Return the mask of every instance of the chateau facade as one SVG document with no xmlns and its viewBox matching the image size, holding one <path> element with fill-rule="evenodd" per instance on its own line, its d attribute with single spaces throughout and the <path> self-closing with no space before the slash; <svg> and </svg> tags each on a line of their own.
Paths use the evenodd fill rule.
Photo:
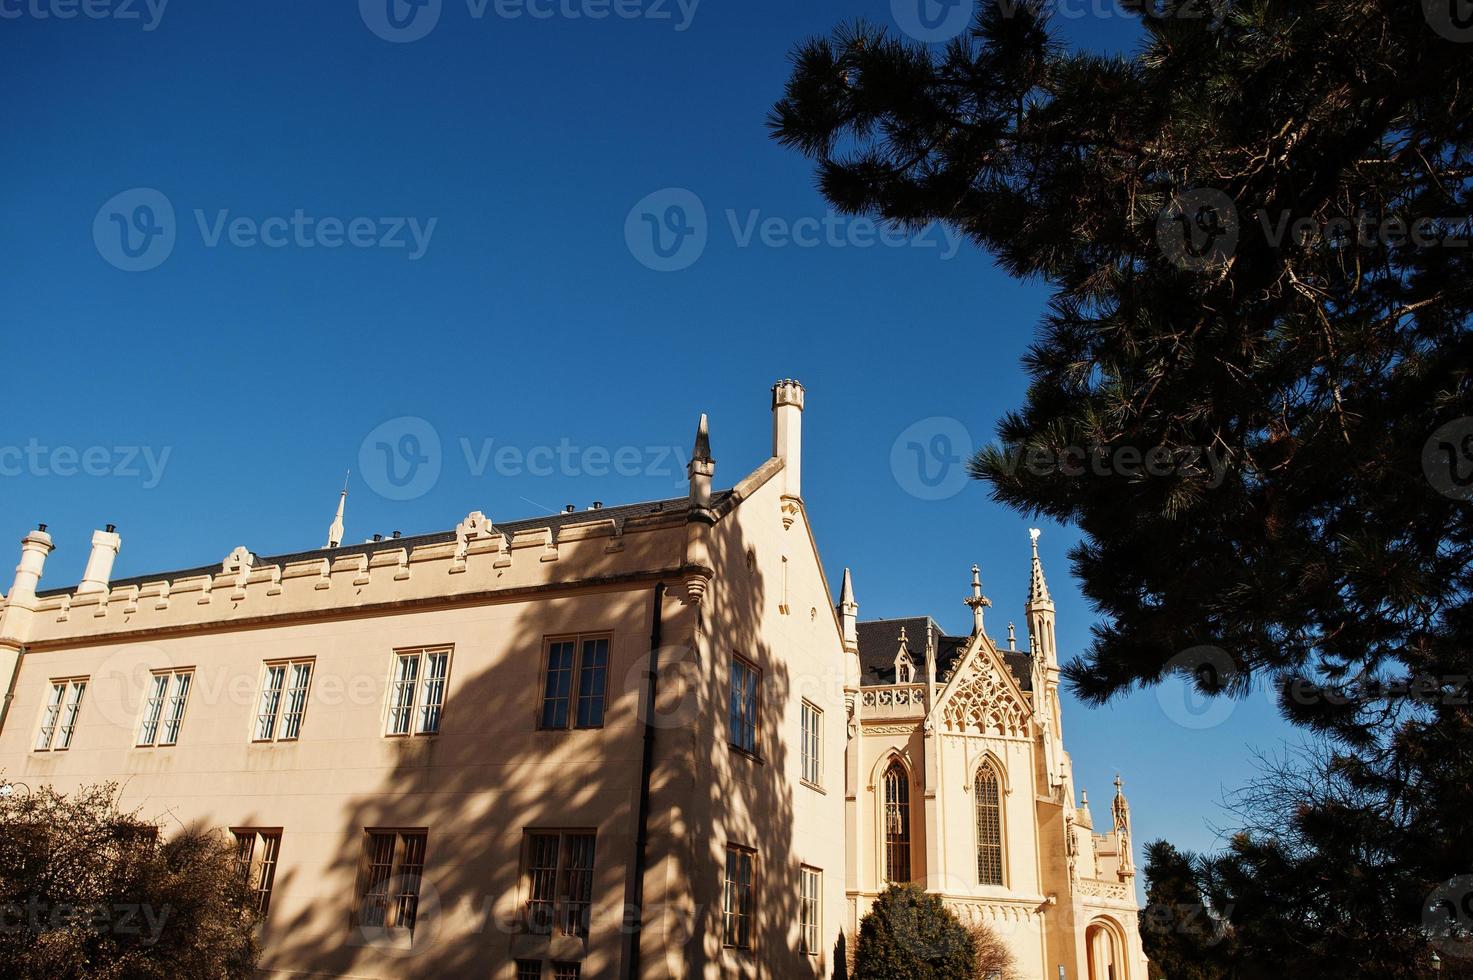
<svg viewBox="0 0 1473 980">
<path fill-rule="evenodd" d="M 929 619 L 860 623 L 848 572 L 836 605 L 819 559 L 801 489 L 803 387 L 787 380 L 773 387 L 773 455 L 729 489 L 717 490 L 705 418 L 698 425 L 686 497 L 505 522 L 473 510 L 452 531 L 343 545 L 343 503 L 323 549 L 263 557 L 242 546 L 208 566 L 123 579 L 111 575 L 122 540 L 113 526 L 95 532 L 82 582 L 63 588 L 39 588 L 54 541 L 45 524 L 25 536 L 14 581 L 0 603 L 0 788 L 15 792 L 118 782 L 124 806 L 173 826 L 199 824 L 234 834 L 240 868 L 261 910 L 262 976 L 468 977 L 527 980 L 842 976 L 859 917 L 888 880 L 912 880 L 940 893 L 966 920 L 987 922 L 1010 942 L 1026 977 L 1145 980 L 1135 922 L 1128 809 L 1118 794 L 1107 833 L 1096 833 L 1087 805 L 1077 806 L 1059 718 L 1052 610 L 1035 551 L 1029 625 L 1035 655 L 998 647 L 982 629 L 980 585 L 972 637 L 945 637 Z"/>
</svg>

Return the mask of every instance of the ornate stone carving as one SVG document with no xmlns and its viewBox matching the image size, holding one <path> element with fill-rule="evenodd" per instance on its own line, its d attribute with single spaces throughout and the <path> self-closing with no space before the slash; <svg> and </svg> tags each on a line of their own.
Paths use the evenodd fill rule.
<svg viewBox="0 0 1473 980">
<path fill-rule="evenodd" d="M 943 716 L 948 730 L 963 732 L 971 731 L 1000 736 L 1026 737 L 1029 711 L 1001 674 L 999 666 L 984 654 L 973 659 L 959 685 L 943 706 Z"/>
</svg>

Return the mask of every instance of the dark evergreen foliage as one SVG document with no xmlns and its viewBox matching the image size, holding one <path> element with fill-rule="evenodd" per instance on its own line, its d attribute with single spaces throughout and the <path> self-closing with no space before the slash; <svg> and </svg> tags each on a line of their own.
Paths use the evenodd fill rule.
<svg viewBox="0 0 1473 980">
<path fill-rule="evenodd" d="M 982 3 L 973 32 L 939 49 L 860 23 L 803 44 L 771 121 L 776 139 L 815 160 L 820 188 L 836 208 L 914 226 L 938 219 L 955 225 L 1015 275 L 1048 282 L 1054 297 L 1025 364 L 1032 380 L 1025 405 L 999 423 L 1000 442 L 973 462 L 998 501 L 1080 527 L 1085 539 L 1070 557 L 1086 594 L 1104 616 L 1089 649 L 1067 669 L 1075 691 L 1092 702 L 1180 673 L 1205 692 L 1233 697 L 1259 681 L 1277 685 L 1284 715 L 1330 749 L 1325 771 L 1343 793 L 1277 800 L 1280 822 L 1241 835 L 1211 878 L 1220 899 L 1235 904 L 1236 953 L 1258 963 L 1297 943 L 1323 966 L 1348 941 L 1400 952 L 1401 967 L 1346 964 L 1335 976 L 1415 976 L 1429 968 L 1422 906 L 1438 886 L 1473 867 L 1460 833 L 1473 809 L 1473 733 L 1467 697 L 1473 666 L 1473 331 L 1473 83 L 1473 46 L 1441 0 L 1267 0 L 1138 5 L 1146 41 L 1128 58 L 1061 49 L 1035 3 Z"/>
<path fill-rule="evenodd" d="M 978 953 L 973 935 L 945 906 L 938 896 L 926 893 L 916 885 L 891 885 L 877 898 L 869 913 L 861 921 L 855 956 L 855 980 L 973 980 Z"/>
</svg>

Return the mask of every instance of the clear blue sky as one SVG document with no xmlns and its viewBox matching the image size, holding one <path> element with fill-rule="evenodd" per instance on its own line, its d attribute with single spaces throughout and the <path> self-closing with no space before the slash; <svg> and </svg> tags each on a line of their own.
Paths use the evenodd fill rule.
<svg viewBox="0 0 1473 980">
<path fill-rule="evenodd" d="M 416 13 L 438 19 L 422 39 L 390 43 L 428 22 L 390 27 L 385 0 L 216 4 L 89 0 L 92 18 L 62 0 L 0 0 L 0 163 L 0 358 L 8 379 L 0 453 L 0 531 L 14 544 L 27 527 L 46 520 L 59 540 L 44 585 L 78 580 L 92 529 L 114 521 L 124 537 L 119 576 L 215 562 L 241 543 L 264 555 L 322 545 L 345 468 L 354 469 L 347 538 L 449 528 L 472 508 L 504 520 L 598 499 L 612 503 L 683 493 L 683 463 L 656 447 L 688 448 L 698 412 L 710 412 L 718 484 L 730 485 L 769 453 L 768 386 L 789 375 L 807 385 L 805 493 L 831 579 L 852 565 L 864 618 L 928 613 L 960 633 L 970 563 L 981 563 L 994 635 L 1023 615 L 1029 523 L 942 470 L 937 459 L 990 439 L 996 418 L 1024 396 L 1019 363 L 1046 298 L 1040 286 L 1010 281 L 985 255 L 935 234 L 891 248 L 851 224 L 829 227 L 807 163 L 768 140 L 763 116 L 782 88 L 791 45 L 857 15 L 895 24 L 890 0 L 807 3 L 741 0 L 537 0 L 536 10 L 512 0 L 442 0 Z M 1221 794 L 1251 775 L 1250 744 L 1272 748 L 1285 733 L 1263 695 L 1235 705 L 1222 723 L 1195 730 L 1147 691 L 1098 710 L 1072 706 L 1065 724 L 1079 779 L 1103 819 L 1116 769 L 1124 772 L 1141 842 L 1161 835 L 1190 848 L 1211 847 Z M 1084 646 L 1092 616 L 1068 576 L 1069 530 L 1048 528 L 1042 541 L 1066 653 Z M 1129 51 L 1137 29 L 1106 0 L 1072 0 L 1058 23 L 1065 41 Z M 439 473 L 423 466 L 403 489 L 388 480 L 378 443 L 427 459 L 439 438 Z M 651 221 L 664 232 L 694 230 L 670 261 L 652 249 Z M 927 455 L 929 487 L 909 454 L 912 441 Z"/>
</svg>

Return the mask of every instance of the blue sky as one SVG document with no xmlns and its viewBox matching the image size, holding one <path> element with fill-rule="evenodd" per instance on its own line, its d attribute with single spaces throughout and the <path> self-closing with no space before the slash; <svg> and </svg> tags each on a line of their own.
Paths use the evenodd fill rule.
<svg viewBox="0 0 1473 980">
<path fill-rule="evenodd" d="M 432 0 L 419 19 L 391 27 L 386 2 L 194 4 L 136 0 L 0 0 L 0 166 L 0 357 L 10 381 L 0 451 L 0 530 L 13 541 L 39 520 L 59 539 L 45 585 L 79 579 L 91 529 L 113 521 L 124 537 L 119 576 L 214 562 L 242 543 L 265 555 L 321 545 L 346 468 L 354 470 L 347 537 L 450 528 L 472 508 L 505 520 L 599 500 L 613 503 L 683 493 L 683 459 L 699 412 L 710 412 L 718 485 L 736 481 L 769 453 L 768 386 L 781 376 L 807 385 L 805 494 L 831 579 L 852 565 L 864 618 L 928 613 L 959 633 L 971 563 L 981 563 L 994 635 L 1023 618 L 1029 521 L 996 505 L 946 461 L 991 438 L 995 420 L 1025 393 L 1019 363 L 1047 294 L 1006 278 L 986 256 L 937 232 L 887 243 L 871 227 L 828 218 L 805 161 L 768 140 L 764 124 L 796 41 L 857 16 L 894 25 L 905 0 L 797 4 L 767 0 Z M 1286 732 L 1262 694 L 1200 714 L 1172 690 L 1140 692 L 1102 709 L 1071 708 L 1065 726 L 1080 782 L 1103 817 L 1116 770 L 1124 772 L 1141 842 L 1161 835 L 1187 847 L 1211 847 L 1221 794 L 1252 775 L 1250 745 L 1273 748 Z M 1085 645 L 1092 616 L 1068 577 L 1069 530 L 1048 527 L 1042 541 L 1066 654 Z M 1072 0 L 1057 21 L 1064 41 L 1128 52 L 1137 29 L 1106 0 Z M 396 486 L 379 444 L 429 462 Z"/>
</svg>

